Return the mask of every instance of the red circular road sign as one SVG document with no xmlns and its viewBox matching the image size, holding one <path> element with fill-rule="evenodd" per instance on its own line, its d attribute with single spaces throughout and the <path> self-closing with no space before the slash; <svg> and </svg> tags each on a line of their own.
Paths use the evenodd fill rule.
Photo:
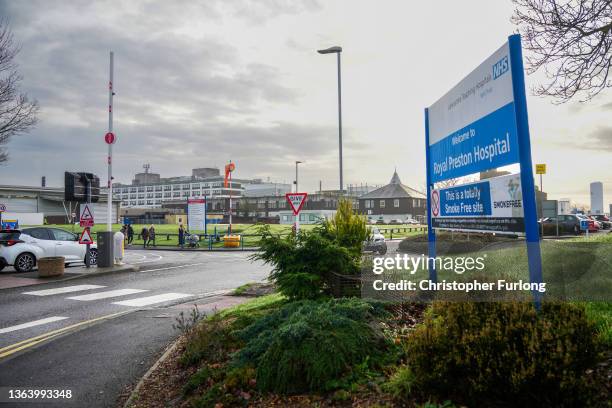
<svg viewBox="0 0 612 408">
<path fill-rule="evenodd" d="M 437 190 L 433 190 L 432 193 L 432 205 L 431 203 L 432 208 L 432 212 L 434 217 L 437 217 L 439 213 L 440 207 L 440 202 L 439 193 Z"/>
<path fill-rule="evenodd" d="M 110 132 L 108 132 L 107 134 L 106 132 L 104 139 L 107 144 L 114 144 L 116 141 L 116 137 L 114 133 Z"/>
</svg>

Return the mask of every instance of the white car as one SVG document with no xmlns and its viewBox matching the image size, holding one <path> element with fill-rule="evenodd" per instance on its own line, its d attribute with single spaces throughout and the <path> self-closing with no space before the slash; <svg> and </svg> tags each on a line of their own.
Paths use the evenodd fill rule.
<svg viewBox="0 0 612 408">
<path fill-rule="evenodd" d="M 65 230 L 54 228 L 35 227 L 19 230 L 0 230 L 0 270 L 7 266 L 13 266 L 19 272 L 29 272 L 35 267 L 37 260 L 43 257 L 64 256 L 66 265 L 85 262 L 86 245 L 79 244 L 79 236 Z M 97 248 L 95 242 L 90 249 L 90 265 L 95 265 L 97 260 Z"/>
</svg>

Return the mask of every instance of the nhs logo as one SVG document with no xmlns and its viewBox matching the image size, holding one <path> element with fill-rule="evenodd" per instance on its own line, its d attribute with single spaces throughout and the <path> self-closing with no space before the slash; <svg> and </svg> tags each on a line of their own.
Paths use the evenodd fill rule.
<svg viewBox="0 0 612 408">
<path fill-rule="evenodd" d="M 493 79 L 496 79 L 508 71 L 509 67 L 508 56 L 504 56 L 502 59 L 497 62 L 492 66 L 493 74 Z"/>
</svg>

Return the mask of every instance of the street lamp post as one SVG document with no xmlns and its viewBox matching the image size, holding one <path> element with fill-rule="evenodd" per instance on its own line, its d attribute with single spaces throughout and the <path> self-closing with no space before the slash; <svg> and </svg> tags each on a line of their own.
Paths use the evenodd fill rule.
<svg viewBox="0 0 612 408">
<path fill-rule="evenodd" d="M 342 195 L 343 189 L 343 165 L 342 142 L 342 115 L 341 92 L 341 56 L 342 48 L 339 46 L 334 46 L 326 49 L 318 50 L 318 53 L 323 54 L 331 54 L 335 53 L 337 56 L 337 65 L 338 87 L 338 110 L 339 132 L 339 176 L 340 192 Z"/>
<path fill-rule="evenodd" d="M 298 185 L 298 164 L 304 163 L 300 161 L 295 161 L 295 192 L 297 193 L 299 192 Z"/>
</svg>

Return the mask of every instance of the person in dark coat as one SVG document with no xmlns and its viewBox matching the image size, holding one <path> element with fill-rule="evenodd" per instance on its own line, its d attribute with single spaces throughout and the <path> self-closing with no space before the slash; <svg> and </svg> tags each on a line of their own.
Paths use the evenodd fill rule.
<svg viewBox="0 0 612 408">
<path fill-rule="evenodd" d="M 154 225 L 151 225 L 148 231 L 149 235 L 149 239 L 148 244 L 149 248 L 151 245 L 151 241 L 153 244 L 153 246 L 156 246 L 155 239 L 155 230 Z"/>
<path fill-rule="evenodd" d="M 130 244 L 132 243 L 134 236 L 134 230 L 131 224 L 130 223 L 127 227 L 127 243 Z"/>
<path fill-rule="evenodd" d="M 148 242 L 149 236 L 149 231 L 146 227 L 143 227 L 141 232 L 141 236 L 143 240 L 143 248 L 146 248 Z"/>
<path fill-rule="evenodd" d="M 179 246 L 182 248 L 184 248 L 185 238 L 185 229 L 182 223 L 181 225 L 180 223 L 178 231 Z"/>
</svg>

